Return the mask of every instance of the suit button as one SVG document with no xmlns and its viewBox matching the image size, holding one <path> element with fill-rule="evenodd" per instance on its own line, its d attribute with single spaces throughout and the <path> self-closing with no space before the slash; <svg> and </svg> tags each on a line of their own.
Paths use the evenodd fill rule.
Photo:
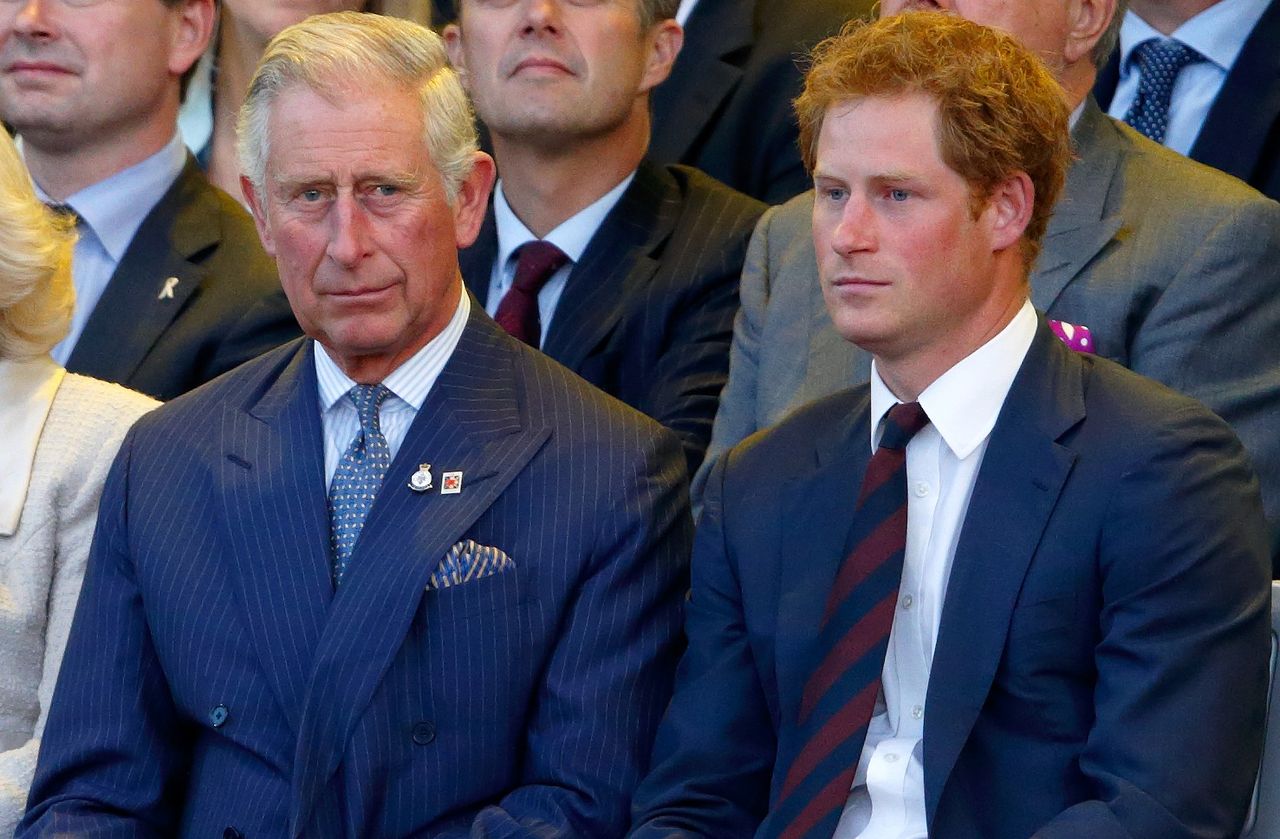
<svg viewBox="0 0 1280 839">
<path fill-rule="evenodd" d="M 223 839 L 244 839 L 242 832 L 233 827 L 226 827 L 223 832 Z"/>
<path fill-rule="evenodd" d="M 223 726 L 227 720 L 229 713 L 227 708 L 224 704 L 219 704 L 210 710 L 208 717 L 210 724 L 215 728 L 219 728 Z"/>
<path fill-rule="evenodd" d="M 414 724 L 412 732 L 412 738 L 414 743 L 420 745 L 426 745 L 431 743 L 435 738 L 435 729 L 433 724 L 429 722 L 424 721 Z"/>
</svg>

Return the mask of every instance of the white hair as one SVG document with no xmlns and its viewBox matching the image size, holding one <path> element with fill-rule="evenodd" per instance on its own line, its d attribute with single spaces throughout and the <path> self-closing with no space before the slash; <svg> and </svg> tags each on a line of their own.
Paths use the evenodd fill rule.
<svg viewBox="0 0 1280 839">
<path fill-rule="evenodd" d="M 67 334 L 71 321 L 74 299 L 70 268 L 75 237 L 69 221 L 56 217 L 35 195 L 29 173 L 6 132 L 0 130 L 0 251 L 0 359 L 27 359 L 43 356 Z"/>
<path fill-rule="evenodd" d="M 238 117 L 238 152 L 241 168 L 260 192 L 266 183 L 266 162 L 269 151 L 268 120 L 272 104 L 282 91 L 299 83 L 336 102 L 342 91 L 373 78 L 418 93 L 422 106 L 424 137 L 429 155 L 441 175 L 450 204 L 473 167 L 478 144 L 475 122 L 470 103 L 455 71 L 450 67 L 443 42 L 437 35 L 419 24 L 396 18 L 367 13 L 341 12 L 313 16 L 280 32 L 267 46 Z"/>
</svg>

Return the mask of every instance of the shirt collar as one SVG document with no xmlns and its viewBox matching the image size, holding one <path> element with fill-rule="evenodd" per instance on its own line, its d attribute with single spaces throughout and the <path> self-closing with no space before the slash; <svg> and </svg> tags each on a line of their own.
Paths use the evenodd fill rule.
<svg viewBox="0 0 1280 839">
<path fill-rule="evenodd" d="M 602 196 L 548 233 L 543 239 L 557 246 L 574 263 L 579 261 L 599 227 L 635 177 L 634 171 Z M 497 232 L 499 265 L 505 266 L 519 247 L 537 238 L 515 214 L 506 200 L 502 180 L 495 187 L 494 210 Z"/>
<path fill-rule="evenodd" d="M 66 371 L 45 355 L 31 360 L 14 360 L 0 359 L 0 428 L 4 429 L 5 445 L 0 448 L 0 504 L 0 535 L 11 536 L 17 531 L 30 483 L 37 446 L 55 396 Z"/>
<path fill-rule="evenodd" d="M 948 370 L 921 393 L 918 400 L 945 443 L 955 456 L 962 460 L 971 454 L 990 434 L 1014 379 L 1034 339 L 1039 324 L 1034 308 L 1028 299 L 1001 332 Z M 871 377 L 872 452 L 879 441 L 881 421 L 892 406 L 900 401 L 883 382 L 873 359 Z"/>
<path fill-rule="evenodd" d="M 420 410 L 432 386 L 455 349 L 468 320 L 471 308 L 469 295 L 463 290 L 457 307 L 450 321 L 440 333 L 387 376 L 382 382 L 394 396 L 411 406 L 415 412 Z M 320 343 L 314 341 L 315 359 L 320 405 L 323 413 L 329 411 L 357 383 L 345 374 Z"/>
<path fill-rule="evenodd" d="M 1257 22 L 1265 11 L 1270 0 L 1221 0 L 1185 22 L 1174 31 L 1171 37 L 1194 49 L 1225 72 L 1230 70 Z M 1167 38 L 1130 9 L 1123 20 L 1120 35 L 1120 65 L 1122 74 L 1126 75 L 1133 70 L 1131 60 L 1134 49 L 1144 41 Z"/>
<path fill-rule="evenodd" d="M 187 152 L 179 134 L 175 132 L 169 142 L 156 153 L 136 164 L 112 175 L 69 196 L 62 202 L 75 210 L 112 259 L 118 263 L 146 217 L 177 179 L 185 165 Z M 36 184 L 36 192 L 41 200 L 48 201 L 50 197 Z"/>
</svg>

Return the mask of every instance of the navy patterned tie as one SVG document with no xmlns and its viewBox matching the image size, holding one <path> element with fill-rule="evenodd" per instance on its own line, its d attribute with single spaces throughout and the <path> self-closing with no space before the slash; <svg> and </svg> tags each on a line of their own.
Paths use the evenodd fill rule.
<svg viewBox="0 0 1280 839">
<path fill-rule="evenodd" d="M 379 408 L 390 394 L 389 388 L 379 385 L 355 385 L 347 394 L 355 406 L 359 417 L 360 428 L 338 464 L 330 487 L 329 506 L 333 560 L 332 575 L 335 588 L 339 587 L 344 579 L 348 563 L 366 517 L 374 502 L 390 463 L 390 454 L 388 444 L 380 429 Z"/>
<path fill-rule="evenodd" d="M 901 580 L 906 537 L 907 513 L 906 445 L 930 421 L 921 406 L 916 402 L 896 405 L 886 414 L 879 446 L 869 461 L 857 502 L 852 550 L 841 564 L 828 597 L 816 645 L 822 657 L 804 687 L 798 721 L 800 750 L 789 766 L 772 822 L 778 826 L 778 839 L 831 839 L 850 792 L 881 683 L 881 676 Z"/>
<path fill-rule="evenodd" d="M 1197 51 L 1177 41 L 1171 40 L 1150 39 L 1139 44 L 1132 53 L 1140 72 L 1137 96 L 1124 117 L 1124 122 L 1157 143 L 1163 143 L 1167 128 L 1172 92 L 1179 73 L 1185 66 L 1206 60 Z"/>
<path fill-rule="evenodd" d="M 538 302 L 538 293 L 546 283 L 568 260 L 568 256 L 552 243 L 541 240 L 533 240 L 520 247 L 514 281 L 512 286 L 503 297 L 495 314 L 495 321 L 511 335 L 534 347 L 540 347 L 541 329 Z"/>
</svg>

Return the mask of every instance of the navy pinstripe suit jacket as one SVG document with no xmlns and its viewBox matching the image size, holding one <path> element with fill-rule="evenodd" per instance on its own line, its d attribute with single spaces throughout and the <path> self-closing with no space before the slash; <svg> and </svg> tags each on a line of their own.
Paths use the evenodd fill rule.
<svg viewBox="0 0 1280 839">
<path fill-rule="evenodd" d="M 416 418 L 367 520 L 342 589 L 331 591 L 320 418 L 310 342 L 289 344 L 166 406 L 131 432 L 108 480 L 89 570 L 51 713 L 22 835 L 133 836 L 618 836 L 670 688 L 691 535 L 680 446 L 674 435 L 589 387 L 562 367 L 507 337 L 477 306 L 459 344 Z M 504 550 L 515 568 L 453 587 L 423 591 L 434 567 L 464 537 Z M 421 462 L 464 474 L 461 494 L 414 493 L 406 483 Z"/>
</svg>

